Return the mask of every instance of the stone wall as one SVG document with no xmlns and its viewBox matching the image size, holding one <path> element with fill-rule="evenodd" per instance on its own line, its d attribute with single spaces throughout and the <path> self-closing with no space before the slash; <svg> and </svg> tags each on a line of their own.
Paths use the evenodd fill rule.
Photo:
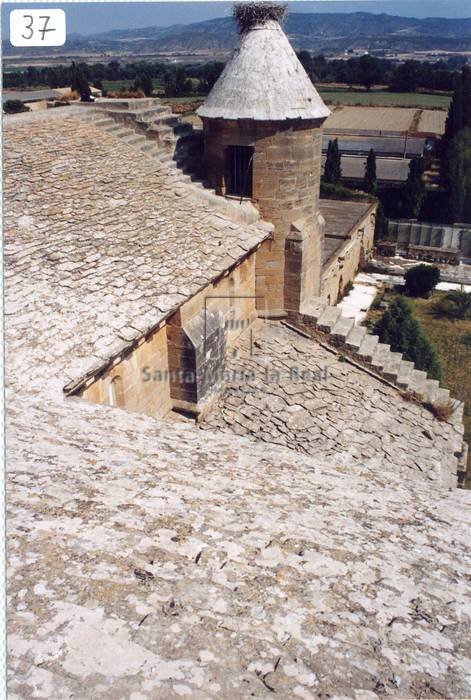
<svg viewBox="0 0 471 700">
<path fill-rule="evenodd" d="M 94 403 L 111 404 L 110 387 L 111 382 L 117 382 L 116 399 L 117 405 L 128 410 L 143 413 L 155 417 L 163 417 L 171 410 L 170 389 L 167 374 L 168 368 L 167 329 L 165 325 L 147 338 L 143 338 L 141 344 L 123 360 L 96 381 L 80 395 L 84 398 Z"/>
<path fill-rule="evenodd" d="M 323 230 L 318 211 L 321 162 L 321 131 L 322 121 L 278 122 L 257 122 L 249 120 L 235 120 L 203 119 L 204 129 L 206 168 L 211 184 L 218 194 L 226 195 L 227 177 L 225 151 L 229 145 L 245 145 L 254 147 L 253 166 L 253 200 L 264 219 L 274 224 L 275 228 L 273 239 L 264 243 L 257 255 L 257 292 L 264 300 L 272 315 L 282 314 L 287 309 L 298 310 L 300 298 L 319 293 Z M 299 241 L 288 241 L 294 223 L 303 240 L 303 246 L 298 246 Z M 302 288 L 289 284 L 297 274 L 301 280 Z"/>
<path fill-rule="evenodd" d="M 345 289 L 349 282 L 353 283 L 359 267 L 367 262 L 372 257 L 374 242 L 375 218 L 375 212 L 368 211 L 364 218 L 356 224 L 343 244 L 327 262 L 323 269 L 320 296 L 327 300 L 329 304 L 334 305 L 343 294 Z"/>
<path fill-rule="evenodd" d="M 95 403 L 108 404 L 113 403 L 129 410 L 161 418 L 166 416 L 174 407 L 198 413 L 221 387 L 218 377 L 223 377 L 225 353 L 230 352 L 240 335 L 246 333 L 257 316 L 255 289 L 255 252 L 246 258 L 237 266 L 188 300 L 157 330 L 141 341 L 138 347 L 81 393 L 82 397 Z"/>
</svg>

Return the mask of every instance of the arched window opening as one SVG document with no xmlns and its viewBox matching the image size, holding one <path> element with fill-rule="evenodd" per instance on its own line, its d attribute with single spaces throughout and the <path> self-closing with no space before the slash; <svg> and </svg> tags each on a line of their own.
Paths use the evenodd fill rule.
<svg viewBox="0 0 471 700">
<path fill-rule="evenodd" d="M 121 377 L 117 376 L 111 380 L 108 389 L 109 405 L 116 407 L 124 407 L 124 396 Z"/>
</svg>

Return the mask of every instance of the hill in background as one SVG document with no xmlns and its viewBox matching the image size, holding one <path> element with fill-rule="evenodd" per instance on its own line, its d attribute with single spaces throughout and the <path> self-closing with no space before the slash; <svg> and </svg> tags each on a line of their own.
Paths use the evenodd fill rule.
<svg viewBox="0 0 471 700">
<path fill-rule="evenodd" d="M 352 48 L 375 50 L 387 49 L 399 52 L 406 51 L 436 49 L 462 51 L 471 50 L 471 18 L 459 19 L 427 18 L 421 19 L 360 12 L 348 14 L 291 13 L 283 26 L 295 48 L 321 52 L 336 52 Z M 70 35 L 65 46 L 55 49 L 38 49 L 36 55 L 76 51 L 94 53 L 104 52 L 141 54 L 174 52 L 183 53 L 215 52 L 220 53 L 231 51 L 237 43 L 237 33 L 231 17 L 214 19 L 186 25 L 176 25 L 168 27 L 149 27 L 140 29 L 116 30 L 86 37 Z M 19 55 L 22 51 L 4 42 L 4 55 Z M 30 48 L 27 55 L 33 55 Z"/>
</svg>

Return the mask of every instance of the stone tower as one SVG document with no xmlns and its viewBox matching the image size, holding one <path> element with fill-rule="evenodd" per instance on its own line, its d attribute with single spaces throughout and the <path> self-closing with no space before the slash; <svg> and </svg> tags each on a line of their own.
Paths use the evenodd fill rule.
<svg viewBox="0 0 471 700">
<path fill-rule="evenodd" d="M 298 311 L 311 297 L 319 296 L 324 222 L 319 211 L 319 194 L 323 122 L 330 113 L 309 79 L 278 22 L 285 12 L 284 6 L 262 2 L 235 5 L 234 14 L 239 23 L 241 38 L 239 45 L 198 113 L 203 122 L 206 169 L 212 187 L 222 196 L 253 200 L 264 219 L 274 224 L 274 235 L 257 254 L 257 294 L 260 312 L 266 309 L 271 317 L 284 315 L 288 311 Z"/>
</svg>

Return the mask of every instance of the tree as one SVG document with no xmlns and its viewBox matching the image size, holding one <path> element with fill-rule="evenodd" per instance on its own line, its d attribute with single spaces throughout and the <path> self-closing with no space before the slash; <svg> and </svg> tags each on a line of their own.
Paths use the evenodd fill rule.
<svg viewBox="0 0 471 700">
<path fill-rule="evenodd" d="M 446 161 L 446 171 L 444 174 L 444 181 L 448 194 L 448 201 L 450 213 L 449 217 L 451 222 L 458 222 L 471 223 L 471 213 L 469 203 L 471 199 L 471 128 L 465 128 L 453 137 L 448 146 Z"/>
<path fill-rule="evenodd" d="M 329 183 L 338 184 L 340 181 L 342 176 L 341 165 L 341 157 L 338 145 L 338 139 L 329 141 L 324 171 L 324 180 Z"/>
<path fill-rule="evenodd" d="M 370 149 L 367 159 L 364 178 L 363 183 L 363 191 L 374 194 L 376 192 L 377 188 L 376 161 L 376 157 L 374 149 Z"/>
<path fill-rule="evenodd" d="M 76 62 L 72 62 L 71 69 L 71 86 L 72 90 L 78 92 L 82 101 L 89 101 L 91 93 L 88 82 L 87 68 L 85 64 L 77 64 Z"/>
<path fill-rule="evenodd" d="M 421 264 L 408 269 L 405 275 L 405 285 L 406 293 L 412 297 L 423 297 L 427 298 L 440 280 L 440 268 L 431 265 Z"/>
<path fill-rule="evenodd" d="M 360 83 L 370 90 L 373 85 L 381 78 L 381 73 L 380 60 L 369 55 L 363 55 L 359 61 L 359 75 Z"/>
<path fill-rule="evenodd" d="M 142 90 L 147 97 L 152 96 L 153 90 L 153 81 L 151 76 L 148 72 L 144 72 L 139 74 L 136 78 L 134 82 L 134 88 L 137 90 Z"/>
<path fill-rule="evenodd" d="M 375 222 L 375 228 L 374 239 L 376 242 L 382 240 L 387 239 L 388 235 L 388 230 L 389 224 L 388 220 L 385 215 L 383 206 L 381 202 L 379 202 L 377 208 Z"/>
<path fill-rule="evenodd" d="M 394 71 L 391 82 L 391 90 L 402 92 L 413 92 L 416 90 L 418 82 L 418 69 L 420 62 L 409 60 L 398 66 Z"/>
<path fill-rule="evenodd" d="M 419 156 L 412 159 L 409 166 L 409 172 L 407 180 L 403 189 L 402 198 L 403 217 L 418 219 L 426 194 L 425 184 L 423 180 L 424 164 L 423 158 Z"/>
<path fill-rule="evenodd" d="M 3 111 L 7 114 L 12 114 L 25 112 L 29 112 L 31 110 L 20 100 L 14 99 L 16 100 L 6 100 L 3 106 Z"/>
<path fill-rule="evenodd" d="M 392 352 L 399 352 L 403 354 L 405 360 L 413 362 L 417 369 L 424 371 L 432 378 L 438 380 L 442 379 L 442 369 L 435 349 L 429 340 L 421 325 L 414 316 L 409 302 L 403 296 L 398 296 L 391 304 L 380 320 L 375 324 L 374 333 L 378 335 L 381 343 L 390 344 Z"/>
</svg>

